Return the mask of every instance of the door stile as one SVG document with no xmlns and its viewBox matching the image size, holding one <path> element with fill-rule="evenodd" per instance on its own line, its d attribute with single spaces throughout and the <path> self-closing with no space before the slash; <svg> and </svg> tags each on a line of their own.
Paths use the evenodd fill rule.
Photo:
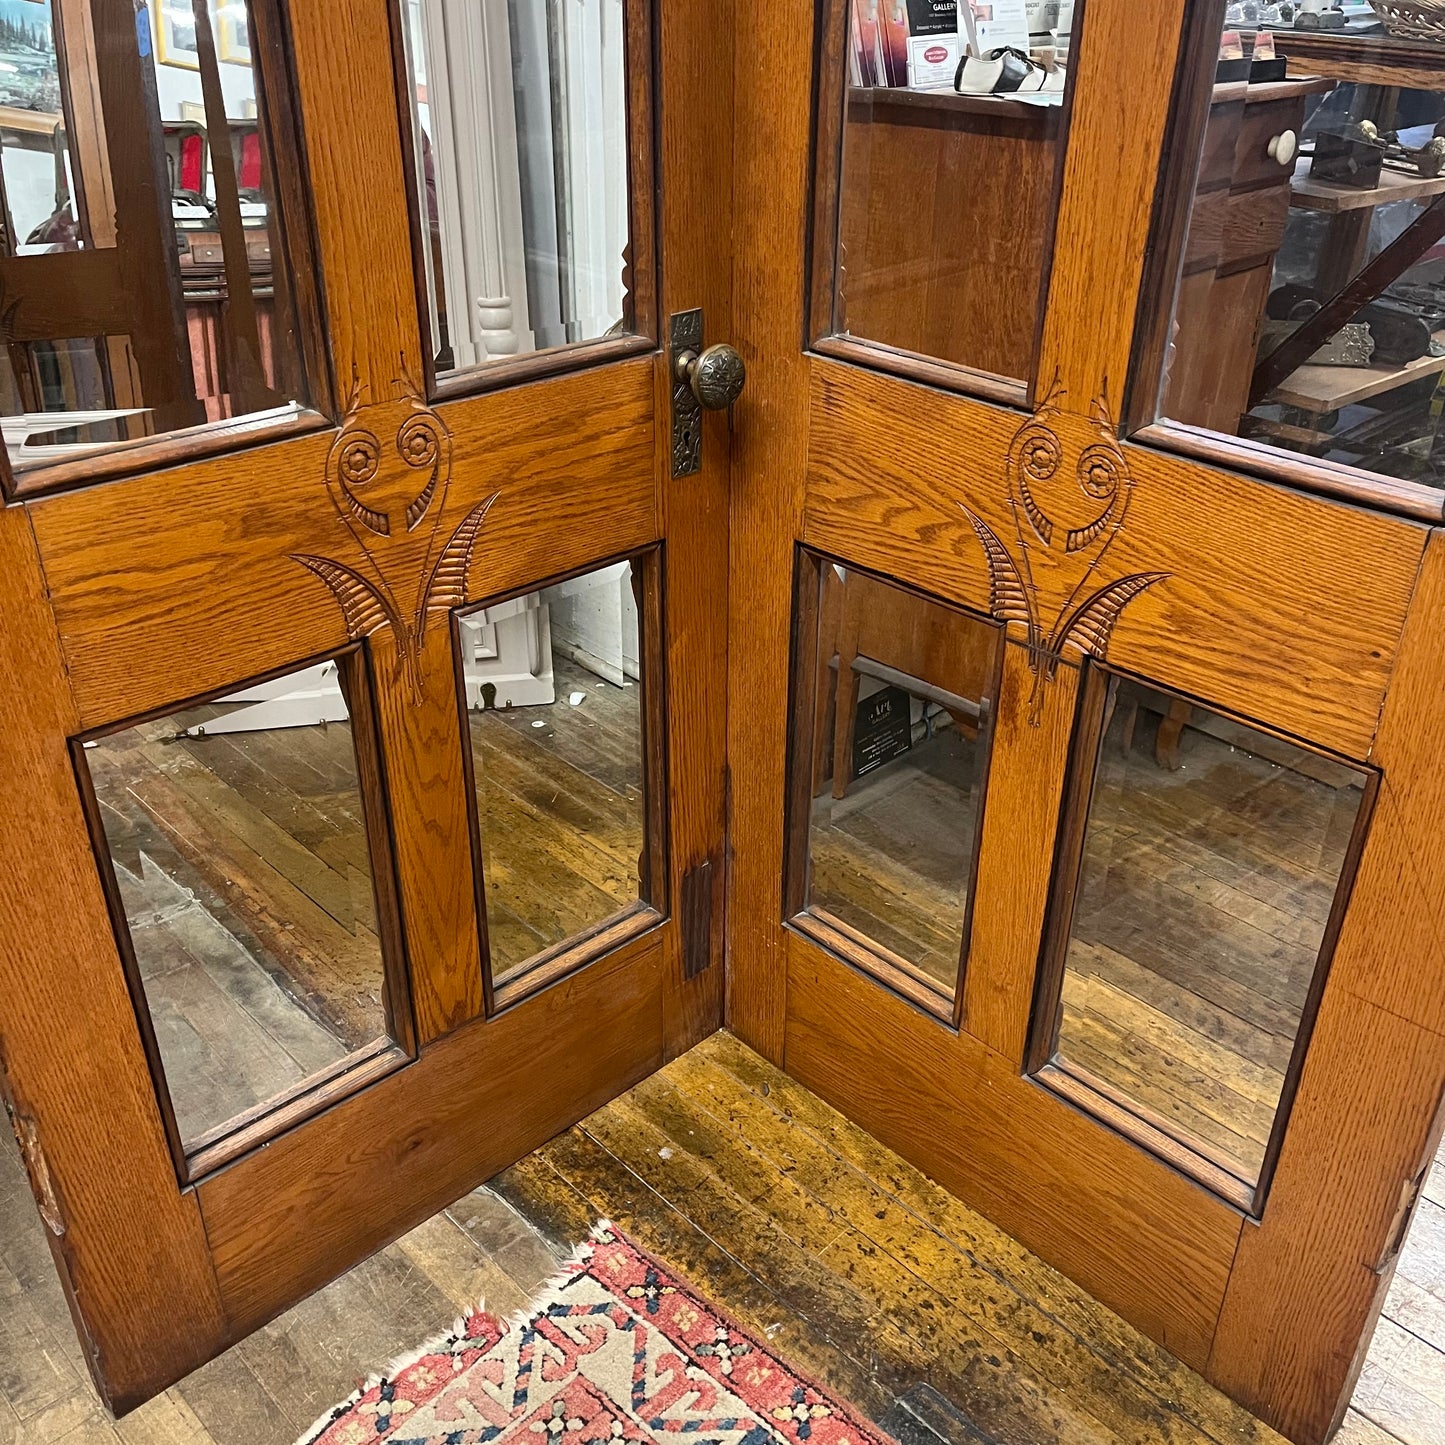
<svg viewBox="0 0 1445 1445">
<path fill-rule="evenodd" d="M 1095 398 L 1102 398 L 1116 420 L 1129 366 L 1140 283 L 1147 252 L 1184 21 L 1185 0 L 1143 8 L 1126 0 L 1089 0 L 1083 17 L 1068 110 L 1068 133 L 1054 234 L 1051 269 L 1032 395 L 1035 408 L 1057 380 L 1064 407 L 1085 416 Z"/>
<path fill-rule="evenodd" d="M 659 346 L 655 375 L 655 450 L 659 513 L 668 541 L 664 562 L 668 653 L 665 684 L 651 690 L 659 701 L 665 689 L 669 728 L 667 766 L 671 912 L 663 1029 L 669 1058 L 686 1050 L 721 1026 L 724 990 L 724 927 L 727 897 L 725 742 L 728 714 L 728 556 L 715 542 L 728 528 L 731 420 L 726 414 L 705 412 L 701 471 L 689 477 L 671 478 L 671 378 L 666 340 L 668 316 L 697 307 L 703 310 L 706 343 L 738 341 L 733 309 L 733 15 L 731 6 L 688 7 L 657 6 L 658 49 L 655 85 L 660 166 L 656 229 L 665 264 L 660 273 Z M 736 408 L 740 420 L 760 381 L 752 374 Z"/>
<path fill-rule="evenodd" d="M 1216 1383 L 1296 1440 L 1319 1441 L 1342 1418 L 1445 1120 L 1445 1006 L 1438 983 L 1445 914 L 1434 880 L 1445 867 L 1445 777 L 1438 766 L 1438 739 L 1445 724 L 1445 684 L 1439 669 L 1438 619 L 1445 610 L 1445 533 L 1431 533 L 1370 758 L 1382 771 L 1379 797 L 1342 925 L 1264 1217 L 1246 1224 L 1215 1339 L 1209 1373 Z"/>
<path fill-rule="evenodd" d="M 788 960 L 781 920 L 783 807 L 786 790 L 787 670 L 790 645 L 794 540 L 802 530 L 811 361 L 802 353 L 807 292 L 816 8 L 803 0 L 766 5 L 740 3 L 735 7 L 734 206 L 745 226 L 734 248 L 734 329 L 751 378 L 736 410 L 729 526 L 732 540 L 729 597 L 728 752 L 731 778 L 728 1027 L 775 1064 L 783 1061 Z"/>
<path fill-rule="evenodd" d="M 164 1125 L 111 928 L 66 743 L 79 730 L 31 527 L 24 508 L 0 508 L 0 574 L 8 579 L 5 625 L 0 630 L 0 702 L 6 718 L 6 807 L 0 822 L 0 914 L 7 922 L 0 955 L 0 1083 L 46 1227 L 46 1235 L 82 1341 L 86 1363 L 100 1391 L 120 1408 L 144 1398 L 158 1357 L 178 1374 L 205 1361 L 224 1341 L 225 1319 L 194 1191 L 179 1191 Z M 133 1325 L 122 1339 L 99 1340 L 87 1332 L 84 1319 L 123 1316 Z M 105 1128 L 95 1127 L 95 1109 L 103 1104 Z"/>
</svg>

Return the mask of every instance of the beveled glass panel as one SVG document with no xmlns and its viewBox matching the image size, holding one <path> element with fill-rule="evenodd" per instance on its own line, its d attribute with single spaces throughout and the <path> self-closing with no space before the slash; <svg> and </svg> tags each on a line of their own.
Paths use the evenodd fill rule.
<svg viewBox="0 0 1445 1445">
<path fill-rule="evenodd" d="M 253 1119 L 379 1053 L 396 1038 L 380 939 L 382 935 L 353 729 L 339 669 L 360 666 L 353 653 L 87 742 L 77 755 L 91 782 L 123 932 L 140 988 L 183 1151 L 189 1157 Z"/>
<path fill-rule="evenodd" d="M 494 985 L 509 982 L 568 943 L 652 902 L 647 860 L 645 650 L 632 562 L 624 561 L 501 603 L 483 606 L 457 617 L 457 636 L 467 715 L 482 862 L 488 952 Z"/>
<path fill-rule="evenodd" d="M 300 195 L 301 165 L 274 0 L 162 0 L 139 6 L 47 0 L 5 0 L 0 6 L 0 174 L 5 212 L 0 248 L 0 287 L 6 299 L 6 365 L 0 369 L 0 417 L 10 464 L 16 472 L 244 416 L 291 420 L 313 399 L 305 359 L 316 355 L 317 320 L 311 286 L 294 284 L 293 268 L 310 267 L 304 216 L 282 213 L 281 194 Z"/>
<path fill-rule="evenodd" d="M 841 0 L 833 6 L 834 23 L 844 26 L 840 175 L 837 182 L 836 251 L 830 315 L 814 316 L 814 327 L 1012 379 L 1030 378 L 1056 211 L 1056 184 L 1065 137 L 1065 94 L 1074 27 L 1072 0 L 955 4 L 948 0 Z"/>
<path fill-rule="evenodd" d="M 1437 489 L 1445 484 L 1439 391 L 1445 364 L 1445 86 L 1445 30 L 1356 4 L 1311 15 L 1309 6 L 1220 4 L 1226 30 L 1216 58 L 1217 29 L 1203 38 L 1191 63 L 1217 83 L 1197 87 L 1195 109 L 1182 126 L 1203 144 L 1178 158 L 1164 184 L 1190 197 L 1181 272 L 1167 279 L 1155 344 L 1167 365 L 1156 413 L 1166 419 Z"/>
<path fill-rule="evenodd" d="M 969 903 L 1002 640 L 1001 628 L 854 569 L 826 563 L 805 569 L 804 588 L 818 587 L 816 649 L 797 661 L 815 674 L 799 698 L 812 697 L 808 755 L 793 762 L 812 778 L 806 799 L 795 790 L 795 807 L 807 806 L 806 858 L 790 860 L 804 875 L 791 904 L 847 941 L 860 943 L 888 968 L 946 1001 L 955 997 L 966 940 Z"/>
<path fill-rule="evenodd" d="M 427 314 L 437 375 L 479 367 L 497 359 L 584 343 L 633 329 L 629 260 L 630 233 L 627 8 L 623 0 L 578 4 L 544 0 L 398 0 L 402 10 Z"/>
<path fill-rule="evenodd" d="M 1111 688 L 1084 838 L 1082 863 L 1065 959 L 1055 1063 L 1098 1083 L 1146 1120 L 1249 1186 L 1258 1183 L 1297 1044 L 1306 1029 L 1332 913 L 1372 774 L 1136 682 L 1116 679 Z"/>
</svg>

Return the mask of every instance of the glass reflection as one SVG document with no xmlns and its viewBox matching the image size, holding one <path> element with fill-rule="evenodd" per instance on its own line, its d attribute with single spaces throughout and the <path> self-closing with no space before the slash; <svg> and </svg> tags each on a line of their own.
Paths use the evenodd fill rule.
<svg viewBox="0 0 1445 1445">
<path fill-rule="evenodd" d="M 4 208 L 0 278 L 7 300 L 5 365 L 0 368 L 0 421 L 11 464 L 17 469 L 66 460 L 121 443 L 256 413 L 294 414 L 310 400 L 299 335 L 315 318 L 298 315 L 278 197 L 277 166 L 300 167 L 289 133 L 277 148 L 270 121 L 284 97 L 284 74 L 261 76 L 252 41 L 255 16 L 247 0 L 160 0 L 153 6 L 66 5 L 57 0 L 8 0 L 0 9 L 0 171 Z"/>
<path fill-rule="evenodd" d="M 1132 681 L 1118 681 L 1110 695 L 1110 718 L 1100 750 L 1064 972 L 1056 1062 L 1103 1084 L 1150 1121 L 1249 1185 L 1258 1181 L 1368 780 L 1364 772 Z"/>
<path fill-rule="evenodd" d="M 625 0 L 578 5 L 555 0 L 402 0 L 417 188 L 424 227 L 423 256 L 436 369 L 439 373 L 475 367 L 494 359 L 593 340 L 631 327 Z"/>
<path fill-rule="evenodd" d="M 514 600 L 474 610 L 459 617 L 458 635 L 481 843 L 488 949 L 494 984 L 510 981 L 559 946 L 651 901 L 646 868 L 644 657 L 632 562 L 620 562 Z"/>
<path fill-rule="evenodd" d="M 1440 395 L 1445 359 L 1445 52 L 1439 26 L 1412 27 L 1413 5 L 1387 15 L 1366 7 L 1230 6 L 1208 110 L 1159 408 L 1166 418 L 1433 487 L 1445 484 Z"/>
<path fill-rule="evenodd" d="M 956 5 L 935 0 L 853 0 L 846 12 L 847 36 L 835 289 L 830 330 L 1011 378 L 1027 378 L 1033 371 L 1034 340 L 1055 213 L 1055 179 L 1064 139 L 1063 106 L 1073 28 L 1073 3 Z"/>
<path fill-rule="evenodd" d="M 851 568 L 827 564 L 821 567 L 815 683 L 805 908 L 815 918 L 865 942 L 889 963 L 942 999 L 954 998 L 963 950 L 1001 635 L 1000 629 Z"/>
<path fill-rule="evenodd" d="M 356 753 L 338 663 L 327 662 L 89 742 L 80 753 L 92 782 L 109 859 L 182 1145 L 187 1155 L 218 1140 L 241 1122 L 302 1092 L 390 1043 L 392 1030 Z"/>
</svg>

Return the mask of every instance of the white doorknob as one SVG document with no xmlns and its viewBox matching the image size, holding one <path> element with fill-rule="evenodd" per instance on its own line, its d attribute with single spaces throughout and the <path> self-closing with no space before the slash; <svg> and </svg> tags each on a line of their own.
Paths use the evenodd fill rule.
<svg viewBox="0 0 1445 1445">
<path fill-rule="evenodd" d="M 1298 146 L 1296 133 L 1292 130 L 1286 130 L 1270 139 L 1267 150 L 1268 156 L 1283 166 L 1289 165 L 1295 158 Z"/>
</svg>

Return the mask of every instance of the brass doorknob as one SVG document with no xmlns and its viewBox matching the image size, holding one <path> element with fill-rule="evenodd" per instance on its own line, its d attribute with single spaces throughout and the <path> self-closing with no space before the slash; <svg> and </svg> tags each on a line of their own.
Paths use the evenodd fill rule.
<svg viewBox="0 0 1445 1445">
<path fill-rule="evenodd" d="M 708 410 L 721 410 L 731 406 L 741 394 L 746 378 L 744 362 L 735 348 L 722 342 L 707 347 L 700 354 L 689 350 L 677 355 L 675 365 L 677 379 L 686 383 L 700 405 Z"/>
</svg>

